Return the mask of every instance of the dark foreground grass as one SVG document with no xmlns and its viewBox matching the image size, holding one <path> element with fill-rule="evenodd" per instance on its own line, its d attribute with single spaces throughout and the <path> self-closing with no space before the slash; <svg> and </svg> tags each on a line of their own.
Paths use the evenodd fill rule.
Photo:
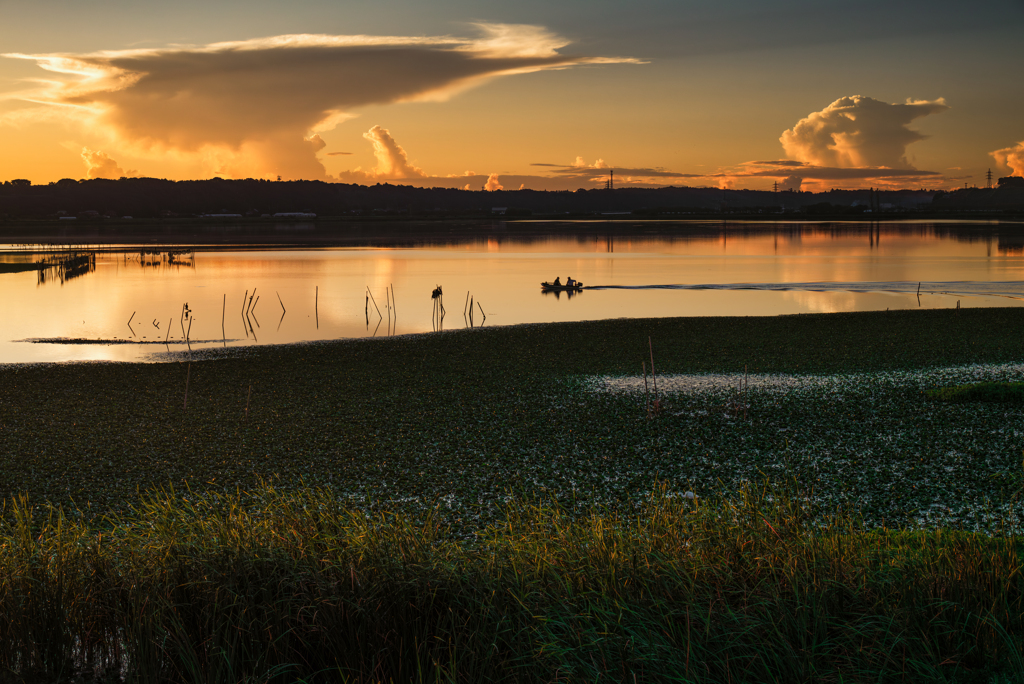
<svg viewBox="0 0 1024 684">
<path fill-rule="evenodd" d="M 964 385 L 931 389 L 926 391 L 927 396 L 935 400 L 961 403 L 980 402 L 998 402 L 1017 403 L 1024 402 L 1024 383 L 1018 382 L 983 382 Z"/>
<path fill-rule="evenodd" d="M 730 501 L 704 502 L 655 493 L 630 517 L 597 508 L 573 516 L 559 506 L 509 502 L 499 523 L 459 543 L 435 519 L 366 514 L 345 508 L 325 489 L 283 493 L 264 486 L 244 501 L 235 496 L 159 493 L 98 529 L 51 509 L 41 516 L 22 501 L 9 504 L 0 536 L 0 668 L 19 681 L 119 680 L 138 682 L 793 682 L 966 682 L 1021 681 L 1022 562 L 1018 540 L 947 531 L 864 531 L 852 516 L 835 514 L 822 521 L 803 499 L 778 489 L 744 490 Z"/>
<path fill-rule="evenodd" d="M 169 364 L 72 364 L 0 368 L 0 495 L 8 500 L 0 542 L 0 667 L 12 679 L 68 680 L 77 673 L 136 681 L 532 681 L 934 681 L 992 682 L 1022 676 L 1019 541 L 1000 532 L 999 514 L 1018 510 L 1024 413 L 1012 404 L 962 405 L 928 401 L 919 388 L 894 384 L 892 371 L 1024 360 L 1024 309 L 987 309 L 751 318 L 626 320 L 476 330 L 413 337 L 261 349 L 236 358 Z M 701 397 L 671 398 L 659 418 L 647 420 L 641 397 L 590 392 L 582 376 L 636 374 L 652 339 L 658 372 L 876 373 L 891 380 L 865 383 L 839 393 L 752 394 L 749 421 L 736 421 Z M 899 527 L 936 502 L 971 510 L 931 529 L 887 531 L 878 522 Z M 767 480 L 765 473 L 794 485 L 785 491 L 741 489 L 742 480 Z M 977 510 L 989 510 L 988 535 L 962 531 Z M 693 488 L 708 501 L 697 510 L 677 493 Z"/>
</svg>

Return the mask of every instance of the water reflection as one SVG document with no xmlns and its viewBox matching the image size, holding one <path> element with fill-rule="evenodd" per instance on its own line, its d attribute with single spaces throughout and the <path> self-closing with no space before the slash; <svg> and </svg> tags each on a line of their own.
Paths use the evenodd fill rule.
<svg viewBox="0 0 1024 684">
<path fill-rule="evenodd" d="M 37 284 L 42 285 L 48 282 L 58 281 L 62 284 L 69 280 L 83 276 L 94 271 L 96 267 L 96 256 L 94 252 L 81 254 L 74 253 L 52 256 L 48 256 L 35 263 L 38 268 L 38 277 Z"/>
<path fill-rule="evenodd" d="M 127 252 L 122 255 L 124 263 L 137 263 L 142 267 L 152 267 L 171 266 L 191 268 L 195 268 L 195 258 L 194 251 L 189 250 L 148 251 L 144 250 L 136 254 Z"/>
<path fill-rule="evenodd" d="M 567 299 L 570 299 L 582 292 L 582 290 L 568 289 L 564 290 L 554 289 L 542 289 L 541 292 L 543 296 L 553 295 L 556 300 L 560 298 L 564 294 Z"/>
<path fill-rule="evenodd" d="M 0 274 L 11 274 L 31 272 L 37 272 L 37 284 L 41 285 L 50 282 L 58 282 L 62 284 L 67 280 L 82 276 L 95 270 L 95 253 L 91 252 L 83 253 L 70 252 L 57 254 L 46 254 L 38 258 L 32 254 L 6 255 L 6 258 L 0 257 Z"/>
<path fill-rule="evenodd" d="M 1018 224 L 882 224 L 874 223 L 768 224 L 706 223 L 665 225 L 630 222 L 486 225 L 473 232 L 456 227 L 443 234 L 406 234 L 406 227 L 382 226 L 377 234 L 340 247 L 317 247 L 323 231 L 319 223 L 291 235 L 312 236 L 313 247 L 225 249 L 211 246 L 109 245 L 0 248 L 0 279 L 6 295 L 0 303 L 6 334 L 0 341 L 0 361 L 139 358 L 160 347 L 173 350 L 431 332 L 491 325 L 629 317 L 784 314 L 898 308 L 1019 305 L 1024 299 L 1024 232 Z M 537 294 L 540 283 L 567 272 L 586 284 L 586 291 Z M 88 341 L 92 344 L 10 342 L 28 339 Z M 459 300 L 465 302 L 460 322 L 456 306 Z M 63 287 L 39 287 L 59 280 Z"/>
<path fill-rule="evenodd" d="M 0 273 L 13 273 L 34 270 L 38 272 L 37 284 L 58 283 L 63 284 L 67 281 L 95 272 L 96 268 L 97 250 L 85 252 L 71 251 L 55 253 L 48 251 L 32 261 L 14 262 L 0 265 Z M 123 266 L 137 265 L 143 269 L 164 267 L 185 268 L 195 268 L 195 256 L 192 250 L 149 251 L 143 250 L 139 252 L 128 252 L 102 251 L 105 259 L 120 258 Z M 24 252 L 20 256 L 25 257 Z"/>
</svg>

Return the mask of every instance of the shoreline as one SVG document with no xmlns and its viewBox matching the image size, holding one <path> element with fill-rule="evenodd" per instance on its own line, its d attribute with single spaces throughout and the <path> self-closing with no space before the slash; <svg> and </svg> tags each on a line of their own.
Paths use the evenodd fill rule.
<svg viewBox="0 0 1024 684">
<path fill-rule="evenodd" d="M 917 357 L 908 367 L 919 368 L 971 362 L 969 356 L 951 355 L 933 342 L 930 350 L 914 354 L 911 348 L 897 350 L 895 338 L 914 337 L 919 346 L 930 333 L 947 337 L 957 335 L 943 326 L 940 321 L 987 326 L 1024 325 L 1024 307 L 978 307 L 970 308 L 903 309 L 820 313 L 798 313 L 761 316 L 671 316 L 651 318 L 625 317 L 576 321 L 533 322 L 405 333 L 379 337 L 366 336 L 199 349 L 155 353 L 176 356 L 194 355 L 192 362 L 269 357 L 283 358 L 311 350 L 330 356 L 341 354 L 347 345 L 419 343 L 432 346 L 462 333 L 509 338 L 504 344 L 523 344 L 516 339 L 541 340 L 555 352 L 560 346 L 557 340 L 566 339 L 565 347 L 579 349 L 598 347 L 603 335 L 621 340 L 634 337 L 635 329 L 648 330 L 663 335 L 684 334 L 698 344 L 712 344 L 716 338 L 734 348 L 746 336 L 751 341 L 770 332 L 773 343 L 748 344 L 751 356 L 762 353 L 774 344 L 777 357 L 782 341 L 795 342 L 787 329 L 789 322 L 818 337 L 834 334 L 857 337 L 848 350 L 859 356 L 868 350 L 873 331 L 895 339 L 878 339 L 892 354 L 891 361 L 850 361 L 849 372 L 898 367 L 913 355 Z M 970 352 L 986 357 L 984 338 L 997 338 L 996 349 L 1012 348 L 1021 356 L 1009 358 L 1002 354 L 991 359 L 995 362 L 1024 360 L 1024 340 L 1015 341 L 1006 333 L 972 331 L 968 329 L 958 333 L 977 337 L 977 342 L 966 342 L 971 346 L 981 345 Z M 96 340 L 50 338 L 17 340 L 27 343 L 166 346 L 164 341 Z M 185 361 L 189 358 L 172 358 L 165 361 L 126 361 L 82 360 L 24 363 L 30 365 L 110 363 L 146 366 Z M 791 346 L 782 354 L 784 366 L 800 367 L 799 352 Z M 929 332 L 891 329 L 893 325 L 909 325 L 926 324 Z M 700 367 L 710 372 L 736 370 L 737 366 L 721 367 L 701 363 Z M 820 366 L 822 372 L 834 372 L 845 364 L 831 361 Z M 742 359 L 721 358 L 721 363 L 743 366 Z M 221 339 L 192 342 L 220 344 Z M 923 355 L 931 355 L 935 362 L 925 362 Z M 11 362 L 0 365 L 15 367 L 23 364 Z M 694 368 L 687 364 L 680 372 L 688 372 Z M 177 340 L 169 344 L 185 345 L 185 341 Z M 733 348 L 730 356 L 744 353 Z"/>
<path fill-rule="evenodd" d="M 847 216 L 823 217 L 784 217 L 768 219 L 756 214 L 747 216 L 713 215 L 676 219 L 638 217 L 609 219 L 600 217 L 531 219 L 509 219 L 498 217 L 431 219 L 320 218 L 301 221 L 274 219 L 219 220 L 213 219 L 146 219 L 69 222 L 39 220 L 35 221 L 0 222 L 0 244 L 70 248 L 122 246 L 143 249 L 186 246 L 195 249 L 286 249 L 290 248 L 421 245 L 433 241 L 476 239 L 487 235 L 526 239 L 591 236 L 596 237 L 687 237 L 719 235 L 733 231 L 774 232 L 786 227 L 804 229 L 829 226 L 839 230 L 907 229 L 932 224 L 944 229 L 955 228 L 969 235 L 1000 229 L 1014 231 L 1024 228 L 1024 217 L 1013 215 L 996 217 L 896 215 L 854 220 Z M 27 253 L 20 249 L 10 253 Z"/>
</svg>

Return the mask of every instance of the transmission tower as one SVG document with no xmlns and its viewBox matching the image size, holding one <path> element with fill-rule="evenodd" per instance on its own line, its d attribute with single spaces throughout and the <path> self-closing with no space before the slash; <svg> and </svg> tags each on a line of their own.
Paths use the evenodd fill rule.
<svg viewBox="0 0 1024 684">
<path fill-rule="evenodd" d="M 991 189 L 992 185 L 992 172 L 990 168 L 989 168 L 987 172 L 987 188 Z"/>
</svg>

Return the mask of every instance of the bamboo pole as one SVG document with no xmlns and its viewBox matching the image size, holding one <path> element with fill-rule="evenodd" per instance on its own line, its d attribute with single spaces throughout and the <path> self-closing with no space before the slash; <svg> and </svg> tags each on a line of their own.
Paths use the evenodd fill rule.
<svg viewBox="0 0 1024 684">
<path fill-rule="evenodd" d="M 367 286 L 367 292 L 370 298 L 370 299 L 374 304 L 378 314 L 380 318 L 382 318 L 382 314 L 380 313 L 379 308 L 376 304 L 375 299 L 372 294 L 372 293 Z"/>
</svg>

